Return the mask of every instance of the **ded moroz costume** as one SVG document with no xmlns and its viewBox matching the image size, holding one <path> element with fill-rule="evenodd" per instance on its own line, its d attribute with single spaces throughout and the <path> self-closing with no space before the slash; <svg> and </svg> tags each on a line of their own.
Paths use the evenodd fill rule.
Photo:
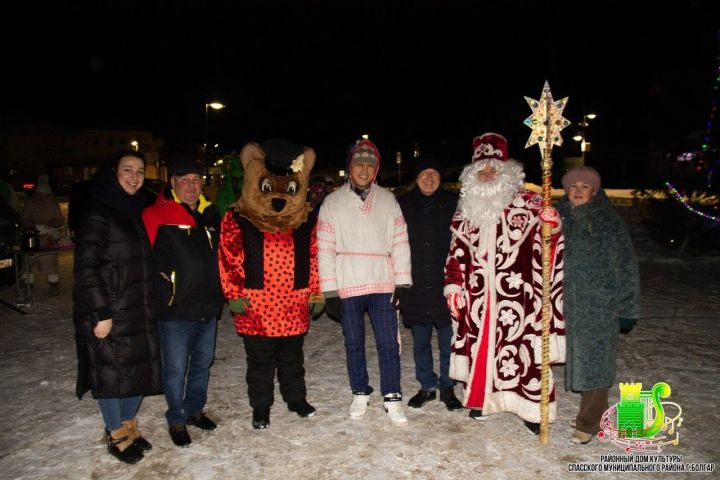
<svg viewBox="0 0 720 480">
<path fill-rule="evenodd" d="M 523 418 L 531 432 L 537 433 L 540 416 L 542 296 L 541 221 L 554 226 L 551 242 L 551 292 L 552 314 L 550 336 L 551 362 L 560 362 L 564 357 L 564 323 L 562 313 L 562 255 L 563 243 L 554 209 L 542 210 L 541 196 L 523 188 L 524 175 L 521 164 L 508 158 L 507 140 L 499 134 L 487 133 L 474 139 L 472 163 L 465 168 L 460 178 L 462 184 L 461 197 L 451 225 L 452 239 L 446 265 L 445 293 L 453 316 L 454 340 L 451 351 L 450 376 L 466 385 L 462 404 L 472 409 L 470 416 L 477 419 L 498 412 L 513 412 Z M 554 420 L 556 413 L 554 390 L 551 386 L 550 421 Z"/>
</svg>

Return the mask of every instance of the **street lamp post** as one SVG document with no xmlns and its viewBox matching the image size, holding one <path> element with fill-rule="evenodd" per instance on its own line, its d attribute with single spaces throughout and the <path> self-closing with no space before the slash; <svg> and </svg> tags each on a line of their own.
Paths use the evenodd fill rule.
<svg viewBox="0 0 720 480">
<path fill-rule="evenodd" d="M 225 108 L 224 104 L 217 101 L 214 101 L 209 103 L 205 103 L 204 132 L 203 139 L 203 147 L 204 159 L 206 175 L 209 177 L 209 173 L 211 161 L 211 149 L 208 144 L 209 128 L 209 109 L 218 110 Z"/>
<path fill-rule="evenodd" d="M 586 165 L 586 152 L 589 152 L 591 149 L 591 144 L 587 137 L 587 128 L 589 125 L 589 120 L 593 120 L 598 116 L 594 113 L 590 113 L 588 114 L 584 114 L 582 120 L 578 125 L 582 129 L 572 139 L 578 142 L 581 142 L 581 157 L 582 165 Z"/>
<path fill-rule="evenodd" d="M 398 151 L 397 153 L 396 151 L 396 163 L 398 167 L 398 186 L 402 185 L 401 184 L 401 172 L 402 156 L 402 152 Z"/>
</svg>

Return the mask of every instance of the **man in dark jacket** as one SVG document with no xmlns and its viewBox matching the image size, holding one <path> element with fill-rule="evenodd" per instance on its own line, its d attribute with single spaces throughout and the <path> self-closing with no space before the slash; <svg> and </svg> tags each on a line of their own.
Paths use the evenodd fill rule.
<svg viewBox="0 0 720 480">
<path fill-rule="evenodd" d="M 443 292 L 444 284 L 444 264 L 451 238 L 450 223 L 457 204 L 456 195 L 440 187 L 442 166 L 432 154 L 420 157 L 414 168 L 416 187 L 398 200 L 408 227 L 413 280 L 408 300 L 401 312 L 404 323 L 412 329 L 416 377 L 422 388 L 407 402 L 410 407 L 419 408 L 436 398 L 436 388 L 440 388 L 440 398 L 450 411 L 464 408 L 453 392 L 454 381 L 449 377 L 450 349 L 452 333 L 450 315 Z M 440 355 L 439 377 L 434 371 L 431 341 L 433 325 L 437 331 L 437 338 Z"/>
<path fill-rule="evenodd" d="M 163 382 L 168 408 L 166 416 L 172 441 L 178 446 L 188 446 L 192 441 L 186 429 L 186 423 L 204 430 L 215 430 L 216 424 L 202 412 L 207 399 L 209 370 L 214 358 L 217 319 L 221 312 L 224 298 L 220 287 L 217 258 L 217 248 L 219 236 L 219 210 L 201 194 L 203 182 L 203 165 L 191 160 L 179 160 L 169 166 L 170 183 L 158 197 L 155 203 L 143 212 L 143 220 L 153 247 L 153 256 L 161 276 L 158 281 L 161 311 L 159 315 L 163 366 Z"/>
</svg>

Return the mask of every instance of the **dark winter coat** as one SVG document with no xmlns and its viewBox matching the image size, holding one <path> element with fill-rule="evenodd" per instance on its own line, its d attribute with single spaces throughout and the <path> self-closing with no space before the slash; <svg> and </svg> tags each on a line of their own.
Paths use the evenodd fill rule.
<svg viewBox="0 0 720 480">
<path fill-rule="evenodd" d="M 444 268 L 451 239 L 450 224 L 457 205 L 458 196 L 439 187 L 432 195 L 426 196 L 417 187 L 398 199 L 407 225 L 411 254 L 413 284 L 409 292 L 409 297 L 401 313 L 405 325 L 434 325 L 441 328 L 450 324 L 450 315 L 443 292 L 444 286 Z"/>
<path fill-rule="evenodd" d="M 159 320 L 176 319 L 192 319 L 207 320 L 215 318 L 220 314 L 225 300 L 220 285 L 218 261 L 218 249 L 220 224 L 219 209 L 201 196 L 197 209 L 193 211 L 186 205 L 175 200 L 171 188 L 167 187 L 158 197 L 154 205 L 144 210 L 142 218 L 153 247 L 153 257 L 158 271 L 171 278 L 169 282 L 158 273 L 155 281 L 158 298 Z"/>
<path fill-rule="evenodd" d="M 74 259 L 74 316 L 78 361 L 77 397 L 81 398 L 90 389 L 94 398 L 119 398 L 162 393 L 161 362 L 154 301 L 151 291 L 151 281 L 153 274 L 150 245 L 140 215 L 144 202 L 141 191 L 132 196 L 125 193 L 115 179 L 114 173 L 108 167 L 98 172 L 93 180 L 93 200 L 84 210 L 78 226 Z M 105 339 L 97 339 L 92 331 L 98 322 L 107 319 L 113 319 L 112 329 Z"/>
<path fill-rule="evenodd" d="M 638 318 L 640 291 L 638 266 L 629 232 L 624 222 L 614 209 L 604 191 L 600 190 L 588 203 L 573 208 L 566 195 L 559 202 L 557 207 L 562 219 L 562 228 L 565 239 L 564 274 L 564 313 L 566 324 L 566 389 L 580 392 L 609 387 L 615 382 L 616 362 L 616 349 L 619 331 L 618 318 Z"/>
</svg>

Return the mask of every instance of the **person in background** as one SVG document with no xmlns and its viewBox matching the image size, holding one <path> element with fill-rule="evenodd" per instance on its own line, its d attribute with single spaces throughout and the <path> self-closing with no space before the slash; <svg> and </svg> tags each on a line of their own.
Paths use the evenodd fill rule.
<svg viewBox="0 0 720 480">
<path fill-rule="evenodd" d="M 208 201 L 202 193 L 204 166 L 194 160 L 182 159 L 170 163 L 168 171 L 170 181 L 153 205 L 145 209 L 142 216 L 153 250 L 153 256 L 158 273 L 156 281 L 159 286 L 159 318 L 163 371 L 163 385 L 168 408 L 166 414 L 170 437 L 176 446 L 187 447 L 192 443 L 186 423 L 208 432 L 216 429 L 216 423 L 203 412 L 206 403 L 210 368 L 214 359 L 217 322 L 224 303 L 218 271 L 218 250 L 220 219 L 218 207 Z"/>
<path fill-rule="evenodd" d="M 451 238 L 450 224 L 457 205 L 458 196 L 441 187 L 442 164 L 432 155 L 427 154 L 420 157 L 413 167 L 416 187 L 398 199 L 407 225 L 411 254 L 413 281 L 406 304 L 401 312 L 403 323 L 411 328 L 413 339 L 413 352 L 416 378 L 420 384 L 420 391 L 407 402 L 411 408 L 420 408 L 428 402 L 437 398 L 436 389 L 440 389 L 440 399 L 448 410 L 461 410 L 463 406 L 454 394 L 454 381 L 449 377 L 450 349 L 452 334 L 450 315 L 443 293 L 444 281 L 444 264 Z M 433 366 L 433 355 L 431 341 L 434 326 L 436 333 L 440 359 L 439 375 L 435 373 Z"/>
<path fill-rule="evenodd" d="M 400 208 L 393 194 L 375 183 L 380 164 L 380 154 L 375 144 L 368 140 L 359 140 L 351 146 L 348 157 L 349 182 L 326 197 L 320 209 L 317 230 L 320 285 L 326 300 L 326 311 L 329 316 L 340 319 L 345 340 L 347 367 L 353 398 L 348 414 L 354 419 L 361 418 L 366 412 L 373 389 L 369 384 L 365 351 L 365 313 L 368 312 L 373 328 L 378 352 L 384 409 L 393 424 L 407 424 L 407 419 L 402 409 L 402 395 L 400 383 L 400 356 L 397 309 L 403 307 L 412 281 L 407 227 Z"/>
<path fill-rule="evenodd" d="M 21 215 L 22 227 L 34 229 L 38 234 L 40 248 L 47 248 L 54 245 L 62 237 L 59 230 L 64 224 L 65 220 L 58 202 L 50 188 L 48 175 L 40 175 L 36 186 L 31 197 L 26 201 Z M 52 297 L 59 294 L 59 279 L 58 254 L 44 254 L 36 259 L 33 263 L 39 267 L 40 271 L 46 274 L 49 286 L 48 295 Z M 32 284 L 34 280 L 32 274 L 25 281 Z"/>
<path fill-rule="evenodd" d="M 19 243 L 19 231 L 21 223 L 20 216 L 2 196 L 0 196 L 0 248 L 4 246 L 8 254 L 10 253 L 10 249 Z"/>
<path fill-rule="evenodd" d="M 640 282 L 638 265 L 628 228 L 612 206 L 601 185 L 600 175 L 592 167 L 580 166 L 569 170 L 561 181 L 566 193 L 558 203 L 557 208 L 561 216 L 565 240 L 564 271 L 565 279 L 564 308 L 567 336 L 567 349 L 565 375 L 565 390 L 580 392 L 581 400 L 571 441 L 578 444 L 587 444 L 600 430 L 599 423 L 602 415 L 608 408 L 609 387 L 615 383 L 618 333 L 630 333 L 639 317 Z"/>
<path fill-rule="evenodd" d="M 321 205 L 326 195 L 329 193 L 326 188 L 325 183 L 326 181 L 324 177 L 320 176 L 317 176 L 311 179 L 310 185 L 308 191 L 308 200 L 313 208 L 313 212 L 318 213 Z"/>
<path fill-rule="evenodd" d="M 465 383 L 463 404 L 471 409 L 470 418 L 483 421 L 487 415 L 500 412 L 511 412 L 520 416 L 531 433 L 537 435 L 540 429 L 542 298 L 541 224 L 546 223 L 552 227 L 550 269 L 551 290 L 550 347 L 550 362 L 563 362 L 565 349 L 562 310 L 562 240 L 557 212 L 551 208 L 543 208 L 541 196 L 523 188 L 524 172 L 520 163 L 508 157 L 508 144 L 504 136 L 489 132 L 473 139 L 472 163 L 465 167 L 460 177 L 462 185 L 458 207 L 451 224 L 452 238 L 446 264 L 445 294 L 453 319 L 455 336 L 451 351 L 450 377 Z M 550 381 L 549 404 L 549 421 L 554 422 L 556 415 L 554 385 Z"/>
<path fill-rule="evenodd" d="M 21 214 L 23 207 L 23 203 L 22 203 L 14 189 L 10 183 L 0 180 L 0 195 L 4 200 L 16 213 Z"/>
<path fill-rule="evenodd" d="M 78 226 L 74 256 L 73 318 L 76 332 L 78 367 L 76 394 L 80 399 L 89 389 L 97 400 L 104 421 L 108 452 L 125 463 L 137 463 L 152 446 L 140 435 L 136 414 L 144 396 L 162 394 L 160 346 L 155 315 L 156 307 L 152 290 L 153 270 L 151 247 L 140 215 L 146 203 L 142 189 L 145 169 L 145 156 L 138 151 L 121 151 L 92 177 L 92 200 L 84 210 Z"/>
</svg>

